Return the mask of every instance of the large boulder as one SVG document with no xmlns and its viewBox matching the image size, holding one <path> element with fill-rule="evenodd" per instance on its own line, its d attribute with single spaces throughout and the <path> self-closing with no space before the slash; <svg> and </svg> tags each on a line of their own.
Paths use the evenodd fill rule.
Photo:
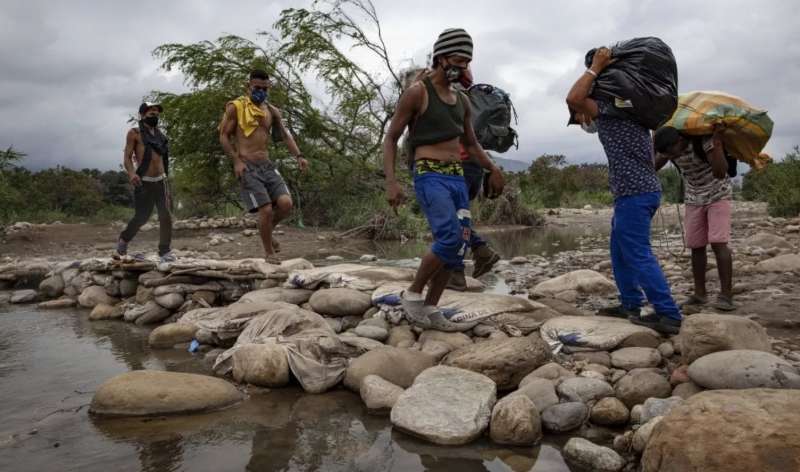
<svg viewBox="0 0 800 472">
<path fill-rule="evenodd" d="M 667 378 L 649 369 L 634 369 L 629 372 L 616 383 L 615 388 L 615 396 L 618 398 L 629 408 L 642 403 L 649 398 L 666 398 L 671 396 L 672 388 Z"/>
<path fill-rule="evenodd" d="M 524 377 L 535 369 L 543 365 L 549 360 L 551 355 L 549 347 L 535 332 L 532 336 L 504 339 L 497 339 L 485 341 L 480 343 L 467 345 L 452 352 L 444 359 L 443 364 L 466 369 L 481 373 L 494 380 L 499 390 L 508 390 L 516 388 Z"/>
<path fill-rule="evenodd" d="M 411 386 L 417 376 L 423 371 L 435 365 L 435 359 L 424 353 L 403 348 L 384 347 L 372 350 L 351 361 L 346 371 L 344 383 L 351 391 L 359 392 L 364 378 L 368 375 L 376 375 L 402 388 L 407 388 Z"/>
<path fill-rule="evenodd" d="M 564 380 L 558 385 L 557 390 L 560 397 L 567 401 L 588 403 L 596 401 L 602 398 L 614 396 L 614 389 L 607 382 L 598 379 L 581 377 L 577 377 Z"/>
<path fill-rule="evenodd" d="M 800 389 L 800 372 L 786 361 L 770 353 L 750 350 L 733 350 L 712 353 L 698 359 L 689 366 L 688 375 L 694 383 L 702 387 L 713 390 L 720 389 L 777 388 L 789 388 Z"/>
<path fill-rule="evenodd" d="M 372 303 L 370 295 L 354 289 L 344 288 L 335 288 L 331 289 L 324 289 L 314 292 L 309 301 L 314 311 L 325 316 L 362 316 L 372 305 Z"/>
<path fill-rule="evenodd" d="M 169 323 L 155 328 L 149 335 L 148 342 L 151 348 L 161 349 L 166 348 L 172 348 L 174 345 L 189 342 L 193 339 L 198 328 L 195 325 L 187 323 Z"/>
<path fill-rule="evenodd" d="M 696 314 L 686 318 L 682 325 L 679 338 L 679 345 L 684 363 L 689 364 L 699 358 L 711 353 L 720 351 L 744 349 L 771 352 L 771 342 L 764 327 L 752 320 L 742 317 L 728 315 L 710 314 Z"/>
<path fill-rule="evenodd" d="M 369 410 L 373 412 L 381 412 L 391 410 L 404 390 L 404 389 L 376 375 L 368 375 L 363 380 L 361 385 L 360 394 L 363 401 Z"/>
<path fill-rule="evenodd" d="M 715 472 L 780 472 L 800 470 L 800 390 L 749 389 L 745 390 L 726 390 L 702 392 L 692 397 L 665 416 L 652 434 L 643 455 L 642 464 L 644 472 L 679 472 L 692 471 Z"/>
<path fill-rule="evenodd" d="M 93 308 L 97 305 L 103 303 L 109 305 L 115 305 L 119 300 L 108 295 L 105 290 L 104 287 L 96 285 L 91 285 L 83 290 L 78 298 L 78 301 L 81 306 L 87 308 Z"/>
<path fill-rule="evenodd" d="M 391 413 L 391 423 L 400 430 L 434 443 L 444 445 L 463 445 L 476 439 L 488 428 L 492 409 L 496 400 L 496 387 L 494 382 L 486 376 L 466 370 L 447 366 L 438 366 L 426 370 L 416 378 L 413 385 L 401 394 Z"/>
<path fill-rule="evenodd" d="M 534 296 L 551 297 L 566 291 L 575 291 L 581 294 L 604 295 L 611 295 L 617 292 L 615 284 L 599 273 L 595 271 L 587 269 L 582 269 L 567 273 L 549 280 L 540 283 L 535 286 L 532 292 Z"/>
<path fill-rule="evenodd" d="M 662 360 L 660 352 L 656 349 L 645 347 L 627 347 L 615 351 L 611 353 L 611 362 L 614 367 L 626 370 L 632 370 L 636 368 L 643 368 L 656 367 L 660 364 Z"/>
<path fill-rule="evenodd" d="M 571 438 L 565 445 L 562 452 L 567 462 L 578 470 L 583 470 L 595 472 L 616 472 L 621 470 L 625 465 L 625 461 L 617 452 L 610 448 L 597 445 L 583 438 Z"/>
<path fill-rule="evenodd" d="M 508 396 L 497 402 L 492 411 L 490 426 L 490 436 L 493 442 L 500 444 L 520 446 L 533 445 L 542 439 L 542 433 L 540 415 L 534 403 L 527 397 L 523 395 Z"/>
<path fill-rule="evenodd" d="M 234 386 L 222 379 L 194 374 L 145 370 L 139 370 L 125 373 L 114 377 L 102 384 L 96 391 L 90 406 L 90 412 L 99 415 L 124 416 L 143 416 L 203 412 L 227 407 L 242 400 L 243 396 Z"/>
<path fill-rule="evenodd" d="M 39 284 L 39 292 L 46 298 L 50 299 L 59 297 L 63 294 L 65 287 L 65 282 L 60 274 L 56 274 L 45 279 Z"/>
<path fill-rule="evenodd" d="M 283 346 L 273 343 L 266 344 L 246 344 L 236 348 L 233 354 L 233 377 L 237 382 L 251 384 L 264 387 L 283 387 L 289 383 L 289 365 L 286 351 Z"/>
<path fill-rule="evenodd" d="M 755 267 L 755 271 L 763 273 L 776 272 L 793 272 L 800 271 L 800 254 L 784 254 L 759 262 Z"/>
</svg>

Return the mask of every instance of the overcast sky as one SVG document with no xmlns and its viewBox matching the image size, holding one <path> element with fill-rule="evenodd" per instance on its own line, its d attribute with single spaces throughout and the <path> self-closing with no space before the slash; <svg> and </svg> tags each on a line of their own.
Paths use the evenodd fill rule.
<svg viewBox="0 0 800 472">
<path fill-rule="evenodd" d="M 796 1 L 653 1 L 649 0 L 565 1 L 375 0 L 390 53 L 396 65 L 422 64 L 440 30 L 449 27 L 463 27 L 472 34 L 475 44 L 473 70 L 477 81 L 491 83 L 509 91 L 519 113 L 520 149 L 503 157 L 527 160 L 545 153 L 563 153 L 573 162 L 595 162 L 605 160 L 598 140 L 575 127 L 566 128 L 565 95 L 583 69 L 582 60 L 587 49 L 636 36 L 658 35 L 671 46 L 679 64 L 680 90 L 721 90 L 737 95 L 769 111 L 776 128 L 766 151 L 778 158 L 800 143 L 800 127 L 797 118 L 800 101 L 800 35 L 797 28 Z M 25 165 L 34 169 L 51 166 L 119 168 L 127 123 L 145 94 L 153 90 L 184 91 L 181 75 L 161 72 L 150 51 L 162 43 L 210 40 L 227 33 L 251 37 L 258 31 L 270 28 L 283 8 L 309 5 L 304 1 L 115 1 L 73 1 L 5 0 L 0 11 L 0 148 L 13 147 L 28 154 Z"/>
</svg>

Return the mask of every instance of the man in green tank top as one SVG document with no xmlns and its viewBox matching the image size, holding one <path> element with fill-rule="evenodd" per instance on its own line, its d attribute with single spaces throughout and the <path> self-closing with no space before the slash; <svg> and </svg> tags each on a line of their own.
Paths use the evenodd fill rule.
<svg viewBox="0 0 800 472">
<path fill-rule="evenodd" d="M 433 245 L 423 258 L 412 285 L 401 294 L 401 302 L 410 322 L 421 327 L 450 331 L 460 331 L 472 328 L 478 321 L 458 322 L 452 320 L 436 307 L 453 271 L 463 269 L 463 259 L 470 240 L 471 228 L 468 193 L 461 164 L 461 146 L 485 168 L 490 171 L 489 194 L 501 194 L 504 184 L 504 178 L 499 168 L 490 160 L 477 141 L 472 127 L 469 100 L 453 87 L 461 78 L 472 59 L 473 44 L 470 36 L 462 29 L 448 29 L 441 34 L 434 45 L 432 72 L 406 90 L 401 97 L 384 141 L 384 166 L 388 202 L 395 208 L 406 200 L 402 189 L 395 176 L 395 165 L 399 139 L 407 126 L 411 154 L 414 160 L 414 186 L 417 199 L 430 225 L 434 238 Z M 426 296 L 422 295 L 423 289 L 430 283 Z"/>
</svg>

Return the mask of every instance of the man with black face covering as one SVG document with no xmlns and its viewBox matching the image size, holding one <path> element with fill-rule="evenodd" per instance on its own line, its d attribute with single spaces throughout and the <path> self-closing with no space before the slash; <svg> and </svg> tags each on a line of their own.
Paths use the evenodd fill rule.
<svg viewBox="0 0 800 472">
<path fill-rule="evenodd" d="M 220 127 L 220 141 L 225 152 L 233 161 L 234 171 L 241 184 L 241 197 L 246 208 L 252 213 L 258 213 L 259 231 L 267 261 L 273 263 L 278 263 L 275 253 L 279 251 L 279 246 L 272 236 L 273 229 L 278 222 L 288 216 L 293 206 L 292 200 L 285 182 L 273 162 L 269 158 L 268 147 L 272 126 L 276 128 L 286 143 L 290 152 L 297 160 L 300 170 L 306 172 L 308 165 L 292 136 L 284 124 L 279 109 L 269 104 L 268 95 L 270 84 L 267 73 L 261 70 L 254 70 L 250 74 L 246 95 L 227 103 Z"/>
<path fill-rule="evenodd" d="M 145 102 L 140 105 L 139 110 L 140 121 L 138 127 L 130 129 L 127 134 L 123 162 L 134 190 L 135 214 L 119 237 L 117 248 L 117 256 L 121 257 L 127 255 L 129 243 L 150 217 L 154 206 L 158 209 L 159 223 L 159 255 L 162 262 L 173 262 L 175 258 L 170 249 L 172 227 L 170 194 L 167 179 L 169 167 L 168 140 L 158 128 L 159 115 L 163 110 L 162 105 Z"/>
<path fill-rule="evenodd" d="M 423 258 L 412 285 L 401 294 L 401 301 L 409 321 L 423 328 L 431 328 L 446 331 L 461 331 L 472 328 L 477 322 L 452 322 L 444 312 L 436 307 L 453 271 L 464 269 L 463 259 L 471 239 L 471 219 L 467 186 L 465 182 L 460 153 L 462 144 L 468 154 L 475 157 L 482 167 L 491 171 L 489 181 L 490 193 L 499 194 L 504 186 L 504 177 L 478 143 L 472 126 L 469 100 L 464 94 L 454 89 L 454 84 L 459 82 L 471 61 L 473 49 L 472 39 L 465 30 L 457 28 L 443 31 L 434 45 L 432 71 L 407 89 L 400 98 L 383 144 L 387 198 L 391 206 L 396 207 L 405 200 L 402 189 L 395 176 L 395 164 L 399 140 L 405 129 L 409 128 L 408 142 L 414 163 L 413 178 L 417 201 L 425 214 L 434 236 L 434 244 Z M 426 297 L 422 294 L 424 287 L 431 282 Z"/>
</svg>

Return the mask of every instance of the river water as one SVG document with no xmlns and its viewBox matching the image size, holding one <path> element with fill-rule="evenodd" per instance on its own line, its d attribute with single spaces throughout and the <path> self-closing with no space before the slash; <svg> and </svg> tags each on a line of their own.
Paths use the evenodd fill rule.
<svg viewBox="0 0 800 472">
<path fill-rule="evenodd" d="M 559 452 L 560 438 L 547 438 L 539 447 L 507 448 L 482 440 L 464 447 L 438 447 L 393 431 L 387 417 L 369 415 L 357 395 L 342 389 L 319 395 L 307 395 L 298 388 L 251 391 L 248 399 L 240 405 L 216 413 L 171 417 L 124 419 L 97 419 L 86 412 L 94 390 L 106 379 L 129 370 L 152 369 L 210 374 L 200 355 L 180 350 L 150 350 L 146 343 L 150 329 L 118 321 L 89 322 L 86 310 L 38 311 L 29 307 L 0 307 L 0 423 L 0 471 L 192 471 L 460 471 L 560 472 L 568 470 Z M 572 231 L 534 229 L 520 232 L 489 234 L 488 239 L 504 254 L 545 254 L 577 247 L 578 234 Z M 424 243 L 378 247 L 393 258 L 404 259 L 422 254 Z"/>
</svg>

